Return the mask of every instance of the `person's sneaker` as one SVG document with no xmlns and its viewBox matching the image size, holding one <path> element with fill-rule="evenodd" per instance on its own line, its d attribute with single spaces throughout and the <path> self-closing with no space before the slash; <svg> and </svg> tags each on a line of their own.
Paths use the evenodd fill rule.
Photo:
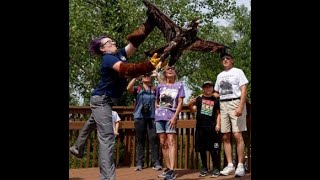
<svg viewBox="0 0 320 180">
<path fill-rule="evenodd" d="M 157 171 L 162 170 L 162 167 L 159 165 L 157 165 L 153 167 L 151 168 Z"/>
<path fill-rule="evenodd" d="M 80 154 L 78 150 L 77 151 L 76 147 L 72 146 L 73 147 L 69 147 L 71 148 L 69 149 L 72 155 L 77 156 L 75 157 L 82 158 L 83 156 L 83 154 Z"/>
<path fill-rule="evenodd" d="M 136 166 L 134 170 L 137 171 L 142 171 L 142 167 L 143 166 L 139 165 L 137 166 Z"/>
<path fill-rule="evenodd" d="M 220 173 L 219 169 L 213 169 L 212 173 L 210 177 L 214 178 L 219 176 L 220 174 Z"/>
<path fill-rule="evenodd" d="M 169 170 L 168 172 L 167 170 L 164 180 L 172 180 L 176 179 L 176 175 L 174 170 Z"/>
<path fill-rule="evenodd" d="M 206 168 L 202 168 L 202 170 L 200 172 L 199 177 L 203 177 L 207 175 L 208 170 Z"/>
<path fill-rule="evenodd" d="M 159 178 L 165 178 L 166 177 L 166 173 L 171 169 L 167 168 L 164 170 L 165 171 L 158 175 Z"/>
<path fill-rule="evenodd" d="M 235 173 L 235 177 L 240 177 L 245 175 L 245 170 L 243 166 L 238 166 L 236 169 Z"/>
<path fill-rule="evenodd" d="M 222 170 L 224 171 L 220 171 L 220 175 L 221 174 L 226 176 L 234 173 L 235 169 L 232 165 L 232 167 L 228 166 L 227 166 Z"/>
</svg>

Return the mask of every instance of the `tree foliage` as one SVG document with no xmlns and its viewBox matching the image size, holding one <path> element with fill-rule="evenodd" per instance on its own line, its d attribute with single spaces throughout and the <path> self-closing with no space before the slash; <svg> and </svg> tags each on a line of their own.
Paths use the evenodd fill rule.
<svg viewBox="0 0 320 180">
<path fill-rule="evenodd" d="M 132 32 L 141 24 L 146 20 L 146 8 L 141 0 L 69 0 L 69 85 L 70 103 L 75 104 L 78 99 L 78 94 L 84 97 L 84 104 L 88 104 L 91 91 L 98 84 L 101 59 L 88 53 L 88 44 L 92 39 L 101 35 L 107 35 L 113 38 L 117 43 L 117 47 L 123 47 L 128 43 L 125 39 L 126 35 Z M 154 4 L 177 24 L 182 27 L 188 22 L 199 16 L 203 21 L 199 30 L 198 37 L 222 43 L 232 47 L 231 51 L 236 59 L 236 67 L 243 69 L 249 80 L 251 79 L 251 28 L 251 15 L 245 7 L 236 7 L 235 0 L 177 0 L 173 1 L 169 0 L 149 0 Z M 204 80 L 211 80 L 215 81 L 217 74 L 222 70 L 217 54 L 187 51 L 185 51 L 176 64 L 177 70 L 179 77 L 184 77 L 187 86 L 198 95 L 201 84 Z M 159 47 L 166 43 L 161 31 L 155 28 L 133 56 L 128 60 L 131 62 L 140 62 L 146 60 L 144 52 L 152 48 Z M 214 18 L 223 18 L 232 20 L 230 26 L 225 27 L 217 25 L 214 21 Z M 122 105 L 127 105 L 133 97 L 125 93 L 122 101 Z"/>
</svg>

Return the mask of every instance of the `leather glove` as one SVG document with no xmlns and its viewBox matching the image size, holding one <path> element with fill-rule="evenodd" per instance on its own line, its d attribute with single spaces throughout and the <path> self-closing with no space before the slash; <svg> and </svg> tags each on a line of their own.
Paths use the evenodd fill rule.
<svg viewBox="0 0 320 180">
<path fill-rule="evenodd" d="M 149 62 L 155 67 L 153 68 L 156 68 L 160 61 L 160 58 L 157 58 L 157 53 L 153 53 L 155 54 L 150 58 Z"/>
</svg>

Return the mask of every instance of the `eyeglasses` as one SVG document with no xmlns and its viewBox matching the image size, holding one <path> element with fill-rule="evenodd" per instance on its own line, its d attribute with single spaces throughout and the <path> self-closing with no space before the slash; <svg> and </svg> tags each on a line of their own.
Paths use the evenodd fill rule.
<svg viewBox="0 0 320 180">
<path fill-rule="evenodd" d="M 229 57 L 223 57 L 219 60 L 225 60 L 223 59 L 230 60 L 233 58 Z"/>
<path fill-rule="evenodd" d="M 110 40 L 106 41 L 105 43 L 101 44 L 100 48 L 101 47 L 102 47 L 108 43 L 114 43 L 116 41 Z"/>
</svg>

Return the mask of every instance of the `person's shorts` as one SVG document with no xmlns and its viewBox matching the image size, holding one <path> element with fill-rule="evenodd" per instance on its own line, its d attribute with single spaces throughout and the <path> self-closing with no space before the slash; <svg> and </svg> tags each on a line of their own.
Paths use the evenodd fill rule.
<svg viewBox="0 0 320 180">
<path fill-rule="evenodd" d="M 169 125 L 169 120 L 161 120 L 159 121 L 155 121 L 156 127 L 156 133 L 176 133 L 176 128 L 170 128 Z"/>
<path fill-rule="evenodd" d="M 239 117 L 235 116 L 235 109 L 239 106 L 240 102 L 240 99 L 235 99 L 237 100 L 227 101 L 221 101 L 220 103 L 221 123 L 221 133 L 236 132 L 240 132 L 245 131 L 247 130 L 246 123 L 246 106 L 244 106 L 242 115 Z"/>
</svg>

